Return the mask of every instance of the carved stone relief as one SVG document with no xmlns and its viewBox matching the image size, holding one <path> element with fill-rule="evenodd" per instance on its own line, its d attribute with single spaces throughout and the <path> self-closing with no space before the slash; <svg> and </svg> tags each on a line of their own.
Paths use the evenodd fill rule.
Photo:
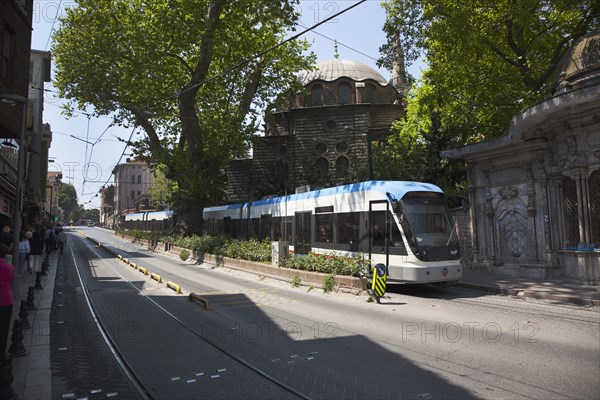
<svg viewBox="0 0 600 400">
<path fill-rule="evenodd" d="M 525 180 L 527 176 L 526 168 L 519 166 L 514 167 L 506 168 L 495 170 L 490 172 L 490 181 L 494 183 L 494 185 L 506 185 L 511 184 L 515 182 L 521 182 Z"/>
<path fill-rule="evenodd" d="M 497 248 L 497 256 L 499 260 L 506 264 L 521 263 L 531 258 L 531 230 L 529 222 L 527 206 L 520 197 L 518 189 L 513 186 L 508 186 L 501 188 L 498 192 L 500 198 L 496 210 Z"/>
</svg>

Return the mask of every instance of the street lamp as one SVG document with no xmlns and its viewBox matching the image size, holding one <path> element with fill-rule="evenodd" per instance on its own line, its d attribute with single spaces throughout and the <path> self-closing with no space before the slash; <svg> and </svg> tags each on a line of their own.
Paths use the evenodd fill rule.
<svg viewBox="0 0 600 400">
<path fill-rule="evenodd" d="M 0 95 L 2 102 L 15 104 L 20 103 L 22 107 L 22 114 L 19 141 L 17 176 L 16 184 L 15 203 L 13 214 L 14 219 L 13 224 L 13 240 L 12 261 L 13 265 L 18 264 L 20 233 L 22 225 L 22 210 L 23 200 L 22 196 L 23 188 L 23 174 L 25 167 L 25 159 L 27 151 L 25 144 L 26 134 L 27 112 L 28 98 L 23 96 L 5 93 Z M 17 285 L 15 287 L 18 291 Z"/>
</svg>

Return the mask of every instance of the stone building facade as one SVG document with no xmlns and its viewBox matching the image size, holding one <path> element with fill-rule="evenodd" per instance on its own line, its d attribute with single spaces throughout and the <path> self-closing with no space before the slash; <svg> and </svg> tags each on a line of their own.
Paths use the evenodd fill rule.
<svg viewBox="0 0 600 400">
<path fill-rule="evenodd" d="M 545 279 L 562 277 L 581 283 L 599 285 L 600 281 L 600 35 L 597 31 L 580 39 L 564 56 L 555 79 L 555 95 L 537 104 L 514 117 L 506 135 L 497 139 L 443 152 L 444 157 L 465 160 L 468 164 L 468 175 L 473 257 L 472 262 L 475 267 L 487 268 L 496 273 Z"/>
<path fill-rule="evenodd" d="M 368 179 L 370 143 L 388 135 L 392 122 L 403 115 L 402 95 L 374 69 L 359 62 L 334 58 L 319 64 L 313 70 L 300 73 L 299 80 L 304 88 L 304 92 L 292 94 L 285 106 L 271 111 L 265 118 L 265 135 L 255 138 L 253 145 L 253 159 L 235 160 L 229 169 L 228 202 L 240 202 L 260 198 L 266 195 L 293 193 L 295 188 L 307 185 L 323 187 Z"/>
<path fill-rule="evenodd" d="M 113 206 L 114 220 L 122 223 L 126 214 L 136 212 L 135 203 L 136 199 L 149 191 L 149 188 L 152 182 L 152 175 L 149 167 L 145 162 L 128 158 L 125 163 L 118 164 L 113 170 L 114 180 L 114 201 Z"/>
</svg>

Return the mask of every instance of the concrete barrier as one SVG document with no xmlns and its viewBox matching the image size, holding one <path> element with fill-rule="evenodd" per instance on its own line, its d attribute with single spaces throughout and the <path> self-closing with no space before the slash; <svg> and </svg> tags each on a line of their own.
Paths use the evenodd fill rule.
<svg viewBox="0 0 600 400">
<path fill-rule="evenodd" d="M 167 281 L 166 284 L 167 288 L 169 288 L 173 290 L 177 293 L 179 294 L 182 293 L 181 287 L 177 284 L 171 281 Z"/>
<path fill-rule="evenodd" d="M 209 309 L 209 304 L 207 299 L 203 297 L 196 293 L 190 293 L 189 297 L 190 301 L 195 301 L 193 300 L 200 302 L 204 305 L 204 309 L 207 310 Z"/>
<path fill-rule="evenodd" d="M 162 280 L 161 276 L 155 273 L 151 273 L 150 275 L 150 279 L 156 280 L 157 282 L 161 283 L 162 281 Z"/>
</svg>

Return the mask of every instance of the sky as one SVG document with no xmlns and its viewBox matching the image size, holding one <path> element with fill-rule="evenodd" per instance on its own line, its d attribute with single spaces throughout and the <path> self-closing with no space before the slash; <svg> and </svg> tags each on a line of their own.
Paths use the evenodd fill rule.
<svg viewBox="0 0 600 400">
<path fill-rule="evenodd" d="M 49 155 L 49 170 L 63 172 L 63 182 L 73 183 L 78 195 L 78 202 L 87 209 L 100 207 L 100 197 L 98 193 L 102 186 L 113 182 L 112 169 L 120 162 L 124 162 L 128 152 L 125 148 L 125 144 L 117 139 L 128 139 L 132 130 L 110 125 L 113 119 L 109 116 L 97 118 L 88 117 L 85 113 L 77 112 L 70 119 L 62 115 L 61 105 L 65 102 L 56 96 L 52 83 L 48 81 L 45 85 L 44 114 L 44 122 L 50 123 L 53 136 Z M 337 40 L 339 58 L 360 61 L 376 69 L 387 79 L 391 79 L 391 72 L 377 68 L 375 63 L 379 55 L 378 49 L 385 41 L 385 35 L 382 30 L 385 17 L 380 0 L 370 0 L 330 21 L 303 36 L 312 44 L 311 49 L 317 56 L 317 63 L 333 58 L 334 54 L 334 40 Z M 57 18 L 65 14 L 65 8 L 73 7 L 77 4 L 71 0 L 34 0 L 32 44 L 32 49 L 50 51 L 52 46 L 51 32 L 59 28 L 60 23 Z M 299 32 L 356 3 L 354 0 L 322 1 L 300 1 L 298 8 L 301 13 Z M 420 76 L 421 63 L 408 68 L 408 72 L 413 76 Z"/>
</svg>

